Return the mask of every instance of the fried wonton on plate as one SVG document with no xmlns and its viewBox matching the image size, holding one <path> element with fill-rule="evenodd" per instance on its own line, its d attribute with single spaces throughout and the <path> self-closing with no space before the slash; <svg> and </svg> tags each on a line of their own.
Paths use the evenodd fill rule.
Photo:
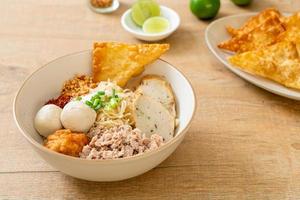
<svg viewBox="0 0 300 200">
<path fill-rule="evenodd" d="M 94 44 L 93 55 L 93 78 L 95 82 L 111 80 L 111 81 L 115 81 L 118 85 L 122 87 L 126 85 L 130 78 L 138 75 L 143 72 L 144 66 L 154 61 L 158 58 L 169 49 L 169 44 L 130 44 L 111 42 L 102 42 Z"/>
<path fill-rule="evenodd" d="M 277 15 L 273 15 L 269 17 L 266 20 L 258 26 L 252 28 L 250 26 L 252 23 L 249 23 L 250 25 L 245 27 L 238 31 L 237 30 L 238 34 L 235 34 L 232 38 L 227 41 L 223 42 L 218 45 L 219 48 L 235 52 L 244 52 L 262 48 L 274 44 L 277 40 L 278 35 L 284 32 L 285 30 L 284 24 L 282 22 Z M 252 24 L 258 25 L 254 23 Z"/>
<path fill-rule="evenodd" d="M 252 17 L 248 20 L 246 22 L 241 28 L 235 29 L 233 27 L 229 26 L 226 27 L 227 32 L 233 37 L 234 36 L 246 34 L 250 32 L 254 29 L 260 26 L 266 22 L 269 18 L 275 18 L 279 19 L 279 21 L 283 22 L 284 20 L 283 16 L 281 14 L 277 9 L 273 8 L 268 8 L 266 9 L 257 15 L 253 17 Z"/>
<path fill-rule="evenodd" d="M 285 18 L 285 25 L 286 31 L 282 33 L 278 36 L 278 41 L 284 41 L 282 40 L 288 41 L 292 41 L 296 43 L 299 43 L 300 39 L 300 12 L 296 13 L 295 14 Z"/>
<path fill-rule="evenodd" d="M 243 70 L 247 72 L 252 74 L 257 75 L 270 79 L 290 88 L 300 89 L 300 64 L 299 55 L 295 43 L 288 41 L 283 41 L 277 43 L 273 45 L 260 50 L 250 51 L 235 55 L 229 58 L 230 63 Z"/>
</svg>

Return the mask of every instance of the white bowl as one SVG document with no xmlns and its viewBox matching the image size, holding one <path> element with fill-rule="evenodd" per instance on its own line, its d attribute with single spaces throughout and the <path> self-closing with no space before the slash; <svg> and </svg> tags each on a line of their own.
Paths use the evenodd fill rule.
<svg viewBox="0 0 300 200">
<path fill-rule="evenodd" d="M 174 32 L 179 26 L 180 22 L 180 18 L 178 14 L 173 10 L 169 8 L 164 6 L 160 6 L 161 14 L 163 17 L 167 18 L 170 24 L 170 25 L 169 29 L 165 31 L 166 32 L 152 34 L 146 33 L 142 30 L 142 27 L 140 27 L 133 22 L 131 16 L 131 9 L 128 10 L 122 15 L 121 22 L 122 25 L 125 30 L 135 36 L 136 38 L 147 41 L 158 41 L 166 38 Z"/>
<path fill-rule="evenodd" d="M 162 60 L 158 60 L 152 64 L 147 66 L 146 69 L 141 76 L 137 77 L 134 81 L 146 74 L 156 74 L 165 76 L 173 88 L 177 99 L 177 109 L 180 122 L 179 126 L 176 130 L 176 136 L 158 149 L 150 152 L 128 158 L 124 158 L 112 160 L 88 160 L 73 157 L 57 153 L 48 149 L 43 146 L 43 140 L 34 128 L 33 122 L 35 114 L 46 101 L 58 95 L 63 83 L 72 77 L 76 74 L 91 74 L 91 51 L 84 51 L 59 58 L 51 62 L 40 68 L 28 77 L 19 90 L 15 98 L 13 106 L 14 119 L 20 131 L 29 142 L 36 152 L 47 162 L 55 168 L 68 175 L 82 179 L 94 181 L 115 181 L 130 178 L 141 174 L 155 167 L 169 156 L 177 147 L 183 139 L 189 127 L 195 111 L 196 103 L 195 96 L 192 87 L 183 74 L 170 64 Z"/>
<path fill-rule="evenodd" d="M 88 0 L 88 4 L 91 10 L 97 13 L 103 14 L 110 13 L 116 11 L 119 7 L 120 4 L 118 0 L 113 0 L 112 5 L 108 7 L 102 8 L 97 8 L 91 5 L 90 0 Z"/>
<path fill-rule="evenodd" d="M 286 87 L 278 83 L 268 79 L 254 75 L 248 73 L 241 70 L 234 66 L 228 61 L 228 57 L 234 55 L 231 53 L 229 53 L 218 48 L 217 45 L 221 42 L 229 39 L 230 37 L 226 30 L 226 26 L 231 26 L 235 28 L 240 27 L 251 17 L 259 13 L 246 13 L 244 14 L 234 15 L 226 17 L 221 18 L 213 22 L 206 28 L 205 35 L 205 40 L 208 47 L 218 60 L 219 60 L 230 70 L 237 75 L 255 85 L 261 88 L 278 95 L 292 99 L 296 100 L 300 100 L 300 91 L 298 90 Z M 285 13 L 286 16 L 291 14 Z"/>
</svg>

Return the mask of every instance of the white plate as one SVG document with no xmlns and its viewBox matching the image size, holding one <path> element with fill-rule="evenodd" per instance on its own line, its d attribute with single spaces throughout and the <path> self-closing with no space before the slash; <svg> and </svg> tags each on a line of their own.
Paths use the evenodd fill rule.
<svg viewBox="0 0 300 200">
<path fill-rule="evenodd" d="M 225 17 L 217 20 L 213 22 L 206 28 L 205 35 L 205 40 L 208 47 L 215 56 L 230 70 L 237 75 L 255 85 L 268 91 L 291 99 L 300 100 L 300 91 L 288 88 L 275 82 L 258 76 L 252 75 L 239 69 L 235 67 L 229 63 L 227 58 L 233 54 L 223 51 L 217 47 L 219 43 L 230 38 L 230 37 L 225 28 L 229 25 L 236 28 L 241 26 L 246 20 L 258 13 L 249 13 L 247 14 L 242 14 Z"/>
</svg>

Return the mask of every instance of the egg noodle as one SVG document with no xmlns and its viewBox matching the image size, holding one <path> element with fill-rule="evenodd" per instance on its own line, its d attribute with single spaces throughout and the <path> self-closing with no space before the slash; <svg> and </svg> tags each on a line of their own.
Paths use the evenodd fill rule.
<svg viewBox="0 0 300 200">
<path fill-rule="evenodd" d="M 100 109 L 97 114 L 97 118 L 95 124 L 97 125 L 101 125 L 105 127 L 110 128 L 116 126 L 127 124 L 132 126 L 134 124 L 132 118 L 131 109 L 133 106 L 133 99 L 135 95 L 134 94 L 131 90 L 127 89 L 121 91 L 118 95 L 121 99 L 116 108 L 107 110 L 105 109 Z M 115 86 L 119 87 L 116 85 L 115 85 Z"/>
</svg>

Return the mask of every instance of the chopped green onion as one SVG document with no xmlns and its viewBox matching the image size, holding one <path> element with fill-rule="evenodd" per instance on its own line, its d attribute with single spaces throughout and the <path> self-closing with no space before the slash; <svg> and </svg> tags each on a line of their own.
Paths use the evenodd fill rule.
<svg viewBox="0 0 300 200">
<path fill-rule="evenodd" d="M 101 108 L 104 108 L 105 110 L 109 110 L 117 108 L 118 105 L 121 100 L 121 98 L 117 95 L 116 94 L 116 90 L 114 89 L 112 89 L 112 94 L 111 96 L 105 95 L 105 91 L 98 91 L 95 95 L 91 97 L 90 101 L 85 101 L 86 106 L 87 105 L 96 111 L 97 111 Z"/>
<path fill-rule="evenodd" d="M 95 111 L 99 110 L 102 106 L 101 102 L 100 104 L 98 104 L 95 108 L 94 107 Z"/>
<path fill-rule="evenodd" d="M 98 91 L 97 94 L 101 96 L 106 94 L 105 93 L 104 91 L 103 91 Z"/>
<path fill-rule="evenodd" d="M 93 105 L 92 102 L 88 101 L 85 101 L 85 104 L 92 108 Z"/>
<path fill-rule="evenodd" d="M 109 103 L 109 106 L 114 109 L 115 108 L 116 108 L 118 104 L 118 100 L 116 98 L 112 98 Z"/>
<path fill-rule="evenodd" d="M 96 96 L 94 96 L 94 98 L 90 101 L 93 102 L 97 100 L 97 99 L 100 100 L 100 97 Z"/>
<path fill-rule="evenodd" d="M 96 96 L 92 96 L 91 100 L 89 101 L 93 102 L 96 98 Z"/>
<path fill-rule="evenodd" d="M 93 103 L 93 107 L 97 107 L 95 106 L 99 105 L 100 101 L 100 99 L 95 99 Z"/>
</svg>

